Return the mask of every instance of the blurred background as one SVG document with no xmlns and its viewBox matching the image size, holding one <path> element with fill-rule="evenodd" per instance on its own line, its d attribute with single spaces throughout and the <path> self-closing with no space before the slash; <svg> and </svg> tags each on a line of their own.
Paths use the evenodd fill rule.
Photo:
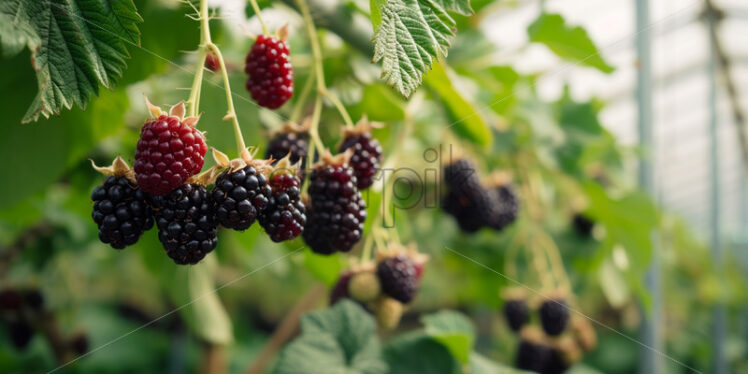
<svg viewBox="0 0 748 374">
<path fill-rule="evenodd" d="M 501 232 L 462 233 L 452 218 L 428 202 L 438 201 L 438 183 L 408 174 L 395 182 L 395 217 L 393 230 L 431 257 L 418 296 L 395 331 L 380 334 L 383 340 L 420 327 L 419 317 L 440 310 L 458 310 L 475 324 L 475 352 L 501 365 L 512 366 L 518 342 L 503 320 L 501 291 L 517 282 L 548 293 L 531 261 L 535 243 L 523 241 L 523 232 L 544 231 L 561 259 L 556 269 L 572 288 L 575 308 L 593 319 L 598 343 L 568 373 L 748 373 L 748 200 L 746 114 L 748 107 L 748 3 L 738 0 L 473 0 L 474 17 L 454 16 L 457 32 L 451 51 L 424 76 L 424 86 L 407 100 L 381 82 L 379 66 L 371 63 L 369 2 L 313 0 L 309 4 L 321 35 L 327 86 L 339 96 L 355 121 L 363 114 L 387 125 L 375 131 L 391 167 L 413 169 L 418 174 L 436 166 L 423 157 L 426 150 L 458 148 L 475 160 L 485 178 L 495 171 L 509 172 L 522 200 L 518 221 Z M 186 98 L 193 76 L 199 32 L 188 5 L 172 0 L 135 0 L 140 16 L 141 46 L 129 46 L 128 68 L 113 90 L 102 89 L 83 109 L 76 106 L 48 119 L 20 124 L 37 86 L 28 51 L 0 57 L 0 128 L 0 292 L 17 291 L 34 312 L 34 323 L 25 327 L 5 317 L 0 335 L 0 372 L 151 373 L 250 372 L 262 359 L 265 372 L 272 372 L 277 355 L 278 331 L 291 314 L 327 306 L 327 294 L 349 262 L 346 255 L 319 256 L 306 249 L 301 239 L 282 245 L 272 243 L 257 225 L 242 233 L 222 230 L 218 248 L 199 266 L 177 267 L 164 253 L 153 230 L 135 245 L 119 252 L 99 242 L 91 214 L 90 192 L 103 180 L 87 159 L 106 166 L 118 153 L 131 163 L 141 124 L 148 115 L 142 95 L 163 108 Z M 225 56 L 239 118 L 248 145 L 257 145 L 263 154 L 269 134 L 288 120 L 293 102 L 276 112 L 257 108 L 244 88 L 243 60 L 260 25 L 244 0 L 211 1 L 213 39 Z M 310 48 L 299 13 L 285 1 L 259 1 L 271 31 L 288 22 L 297 93 L 313 70 Z M 219 75 L 206 72 L 199 125 L 211 145 L 233 156 L 233 129 L 221 119 L 227 109 Z M 328 147 L 337 144 L 342 121 L 331 103 L 325 103 L 320 131 Z M 365 232 L 380 224 L 381 187 L 364 195 L 370 210 Z"/>
</svg>

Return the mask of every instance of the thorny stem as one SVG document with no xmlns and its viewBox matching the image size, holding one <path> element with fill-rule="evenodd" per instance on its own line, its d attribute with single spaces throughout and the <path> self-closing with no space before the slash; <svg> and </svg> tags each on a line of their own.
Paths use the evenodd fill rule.
<svg viewBox="0 0 748 374">
<path fill-rule="evenodd" d="M 321 93 L 331 101 L 339 112 L 345 123 L 346 127 L 351 128 L 354 126 L 352 119 L 343 104 L 337 96 L 327 89 L 325 88 Z"/>
<path fill-rule="evenodd" d="M 222 119 L 226 121 L 231 120 L 234 128 L 234 133 L 239 157 L 242 153 L 246 148 L 246 147 L 238 120 L 235 110 L 232 96 L 232 92 L 230 88 L 230 84 L 228 75 L 224 60 L 220 51 L 216 45 L 209 41 L 208 44 L 208 49 L 213 53 L 214 53 L 219 63 L 219 67 L 221 71 L 225 90 L 228 109 L 227 113 Z"/>
<path fill-rule="evenodd" d="M 210 33 L 208 25 L 209 20 L 207 0 L 201 0 L 200 5 L 199 16 L 201 27 L 200 40 L 200 44 L 198 48 L 198 59 L 195 73 L 188 100 L 189 116 L 196 116 L 198 112 L 200 95 L 205 61 L 207 56 L 207 45 L 210 41 Z"/>
<path fill-rule="evenodd" d="M 261 25 L 263 32 L 263 34 L 268 35 L 269 35 L 269 31 L 261 15 L 261 12 L 256 0 L 250 0 L 251 5 Z"/>
</svg>

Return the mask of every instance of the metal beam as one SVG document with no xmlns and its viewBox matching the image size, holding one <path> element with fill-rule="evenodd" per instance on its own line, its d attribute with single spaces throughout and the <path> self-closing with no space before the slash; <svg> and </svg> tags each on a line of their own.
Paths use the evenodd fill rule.
<svg viewBox="0 0 748 374">
<path fill-rule="evenodd" d="M 652 80 L 651 39 L 649 5 L 649 0 L 636 0 L 636 49 L 638 57 L 637 89 L 638 127 L 639 142 L 648 152 L 648 156 L 642 157 L 639 163 L 639 182 L 642 188 L 654 199 L 657 195 L 655 185 L 653 160 L 655 153 L 653 137 Z M 651 294 L 651 304 L 649 310 L 642 305 L 643 321 L 641 328 L 641 339 L 647 347 L 642 350 L 641 368 L 640 372 L 644 374 L 656 374 L 661 373 L 661 361 L 657 352 L 662 352 L 662 347 L 660 327 L 661 302 L 660 263 L 657 241 L 653 231 L 652 236 L 652 258 L 650 267 L 647 272 L 645 282 L 647 288 Z"/>
</svg>

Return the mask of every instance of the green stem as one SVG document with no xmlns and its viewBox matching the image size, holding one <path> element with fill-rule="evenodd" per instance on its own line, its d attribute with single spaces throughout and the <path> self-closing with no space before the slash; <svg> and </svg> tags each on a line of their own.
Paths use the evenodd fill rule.
<svg viewBox="0 0 748 374">
<path fill-rule="evenodd" d="M 196 116 L 198 112 L 201 89 L 205 62 L 207 55 L 207 45 L 210 41 L 210 34 L 208 26 L 208 11 L 207 0 L 201 0 L 199 13 L 201 33 L 200 34 L 200 43 L 198 49 L 198 57 L 197 66 L 191 88 L 189 97 L 187 102 L 188 106 L 188 116 Z"/>
<path fill-rule="evenodd" d="M 309 74 L 301 93 L 297 99 L 292 110 L 292 113 L 289 121 L 293 123 L 298 123 L 303 113 L 304 106 L 311 92 L 315 79 L 315 74 Z"/>
<path fill-rule="evenodd" d="M 250 0 L 251 5 L 261 25 L 263 32 L 263 34 L 268 35 L 269 35 L 269 32 L 267 27 L 261 15 L 261 12 L 256 0 Z"/>
<path fill-rule="evenodd" d="M 335 94 L 325 88 L 322 92 L 323 96 L 327 97 L 334 105 L 340 114 L 343 119 L 345 123 L 346 127 L 351 128 L 355 125 L 354 124 L 349 114 L 340 100 Z"/>
<path fill-rule="evenodd" d="M 246 147 L 238 120 L 235 110 L 229 79 L 225 63 L 219 48 L 216 45 L 209 41 L 207 46 L 210 51 L 216 55 L 222 75 L 228 108 L 227 113 L 223 118 L 225 121 L 231 120 L 234 128 L 234 133 L 239 157 L 242 153 L 246 148 Z"/>
</svg>

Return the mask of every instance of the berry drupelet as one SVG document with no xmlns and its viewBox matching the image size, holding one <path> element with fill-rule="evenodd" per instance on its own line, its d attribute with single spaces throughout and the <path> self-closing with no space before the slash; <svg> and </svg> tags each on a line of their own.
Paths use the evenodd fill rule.
<svg viewBox="0 0 748 374">
<path fill-rule="evenodd" d="M 365 117 L 352 129 L 344 128 L 342 142 L 339 148 L 340 153 L 352 148 L 353 152 L 350 161 L 350 165 L 353 169 L 357 180 L 357 189 L 362 190 L 368 188 L 373 184 L 375 175 L 379 169 L 382 155 L 382 148 L 378 140 L 372 137 L 371 130 L 371 125 Z"/>
<path fill-rule="evenodd" d="M 163 195 L 182 185 L 192 176 L 200 172 L 204 163 L 204 158 L 207 148 L 204 135 L 195 128 L 199 117 L 190 117 L 184 118 L 185 109 L 183 101 L 173 107 L 168 114 L 151 104 L 145 99 L 149 109 L 155 118 L 145 122 L 142 128 L 135 155 L 134 171 L 139 187 L 151 195 Z"/>
<path fill-rule="evenodd" d="M 296 167 L 290 165 L 288 156 L 279 162 L 274 170 L 270 175 L 270 186 L 272 191 L 266 208 L 259 216 L 259 222 L 273 241 L 278 242 L 294 239 L 302 233 L 306 222 L 305 207 L 301 200 L 301 182 L 296 173 Z"/>
<path fill-rule="evenodd" d="M 148 204 L 148 195 L 135 184 L 131 170 L 121 157 L 117 157 L 111 166 L 102 168 L 94 166 L 95 169 L 105 174 L 109 175 L 101 185 L 95 188 L 91 195 L 93 203 L 92 218 L 98 226 L 98 235 L 100 240 L 116 249 L 122 249 L 137 242 L 142 234 L 153 226 L 153 213 Z"/>
<path fill-rule="evenodd" d="M 278 32 L 282 36 L 278 38 L 268 35 L 259 35 L 251 48 L 245 62 L 245 71 L 249 76 L 246 86 L 252 97 L 260 106 L 271 109 L 275 109 L 281 106 L 290 99 L 293 93 L 293 72 L 289 55 L 289 47 L 285 37 L 286 31 L 284 27 Z"/>
<path fill-rule="evenodd" d="M 201 260 L 217 246 L 217 230 L 218 226 L 209 193 L 203 186 L 195 184 L 186 184 L 165 195 L 155 196 L 153 202 L 160 240 L 164 247 L 168 256 L 178 264 L 195 264 Z"/>
<path fill-rule="evenodd" d="M 321 162 L 311 171 L 308 193 L 311 200 L 307 210 L 307 220 L 303 234 L 304 239 L 314 252 L 322 254 L 330 254 L 337 251 L 348 252 L 361 239 L 366 213 L 365 203 L 356 187 L 356 179 L 347 162 L 350 156 L 346 153 L 332 157 L 328 151 L 323 157 Z"/>
</svg>

